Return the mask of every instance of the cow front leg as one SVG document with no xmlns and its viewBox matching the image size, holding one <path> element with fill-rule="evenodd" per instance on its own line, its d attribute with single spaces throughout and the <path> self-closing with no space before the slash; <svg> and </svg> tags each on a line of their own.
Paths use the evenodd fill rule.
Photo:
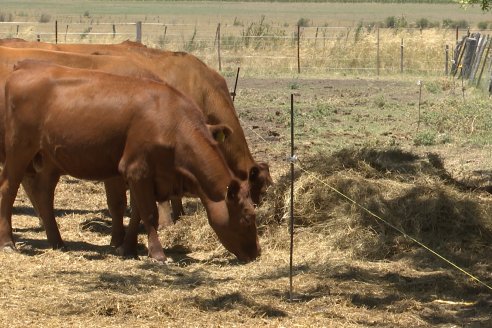
<svg viewBox="0 0 492 328">
<path fill-rule="evenodd" d="M 137 238 L 139 223 L 141 219 L 147 232 L 148 242 L 148 252 L 149 256 L 157 261 L 164 262 L 166 261 L 162 246 L 159 240 L 157 232 L 158 222 L 158 211 L 155 198 L 153 184 L 151 179 L 142 179 L 138 181 L 130 181 L 131 200 L 138 211 L 138 215 L 132 215 L 127 233 L 125 235 L 125 246 L 131 246 Z"/>
<path fill-rule="evenodd" d="M 166 227 L 170 226 L 174 224 L 174 222 L 173 218 L 171 214 L 171 209 L 169 203 L 169 201 L 165 201 L 163 202 L 159 202 L 158 205 L 158 230 L 161 230 Z"/>
<path fill-rule="evenodd" d="M 174 198 L 172 199 L 171 200 L 172 209 L 173 213 L 173 220 L 174 222 L 178 220 L 182 215 L 185 215 L 184 209 L 182 203 L 182 199 L 180 198 Z"/>
<path fill-rule="evenodd" d="M 111 245 L 117 247 L 123 244 L 125 234 L 123 220 L 127 205 L 126 192 L 127 187 L 125 181 L 120 177 L 114 177 L 104 181 L 108 208 L 112 219 Z"/>
</svg>

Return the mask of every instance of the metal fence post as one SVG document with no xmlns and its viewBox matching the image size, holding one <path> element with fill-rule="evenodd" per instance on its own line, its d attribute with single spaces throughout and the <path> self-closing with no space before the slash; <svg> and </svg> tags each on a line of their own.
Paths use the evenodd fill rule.
<svg viewBox="0 0 492 328">
<path fill-rule="evenodd" d="M 141 43 L 142 39 L 142 23 L 143 22 L 140 21 L 136 22 L 136 42 L 137 42 Z"/>
</svg>

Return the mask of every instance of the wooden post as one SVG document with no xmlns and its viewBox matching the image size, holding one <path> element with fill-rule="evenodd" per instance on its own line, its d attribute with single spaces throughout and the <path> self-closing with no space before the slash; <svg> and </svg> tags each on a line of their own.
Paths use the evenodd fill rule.
<svg viewBox="0 0 492 328">
<path fill-rule="evenodd" d="M 18 36 L 19 32 L 19 25 L 17 25 L 17 29 L 16 36 Z"/>
<path fill-rule="evenodd" d="M 318 35 L 319 27 L 317 27 L 315 35 L 315 40 L 314 44 L 316 47 L 317 39 Z"/>
<path fill-rule="evenodd" d="M 142 39 L 142 22 L 140 21 L 139 20 L 136 24 L 136 42 L 137 42 L 141 43 Z"/>
<path fill-rule="evenodd" d="M 300 66 L 300 25 L 298 25 L 297 28 L 297 59 L 298 73 L 300 74 L 301 71 Z"/>
<path fill-rule="evenodd" d="M 58 42 L 58 23 L 56 19 L 55 21 L 55 44 L 59 43 Z"/>
<path fill-rule="evenodd" d="M 220 28 L 221 24 L 219 23 L 218 22 L 217 35 L 217 42 L 218 60 L 219 70 L 220 72 L 222 68 L 221 65 L 221 50 L 220 33 Z"/>
<path fill-rule="evenodd" d="M 163 41 L 163 45 L 165 45 L 165 41 L 167 33 L 167 25 L 165 25 L 164 32 Z"/>
<path fill-rule="evenodd" d="M 482 35 L 480 35 L 479 41 L 477 47 L 475 55 L 473 62 L 472 71 L 470 76 L 470 80 L 474 81 L 477 72 L 480 66 L 487 42 L 488 42 L 488 36 Z"/>
<path fill-rule="evenodd" d="M 40 34 L 37 34 L 37 42 L 40 42 Z"/>
<path fill-rule="evenodd" d="M 400 54 L 400 73 L 403 73 L 403 69 L 404 65 L 403 66 L 404 54 L 404 42 L 402 37 L 401 41 Z"/>
<path fill-rule="evenodd" d="M 477 80 L 477 87 L 478 85 L 479 87 L 482 76 L 487 60 L 490 49 L 492 44 L 492 40 L 489 38 L 488 42 L 489 42 L 485 55 L 481 70 L 480 71 L 479 76 Z"/>
<path fill-rule="evenodd" d="M 116 29 L 115 24 L 112 24 L 113 36 L 114 39 L 116 34 Z"/>
<path fill-rule="evenodd" d="M 237 87 L 239 75 L 240 69 L 240 67 L 238 67 L 235 81 L 234 88 L 233 92 L 231 93 L 232 97 L 232 101 L 234 102 L 236 94 Z"/>
<path fill-rule="evenodd" d="M 67 23 L 65 36 L 64 39 L 65 44 L 66 42 L 67 37 L 69 26 Z"/>
<path fill-rule="evenodd" d="M 458 33 L 459 35 L 458 30 L 458 25 L 456 28 L 456 44 L 458 41 Z"/>
<path fill-rule="evenodd" d="M 449 72 L 449 45 L 446 45 L 445 48 L 445 75 L 448 76 Z"/>
<path fill-rule="evenodd" d="M 376 66 L 377 72 L 377 76 L 381 75 L 380 74 L 380 39 L 379 26 L 377 29 L 377 54 L 376 58 L 377 64 L 376 62 L 377 68 Z"/>
</svg>

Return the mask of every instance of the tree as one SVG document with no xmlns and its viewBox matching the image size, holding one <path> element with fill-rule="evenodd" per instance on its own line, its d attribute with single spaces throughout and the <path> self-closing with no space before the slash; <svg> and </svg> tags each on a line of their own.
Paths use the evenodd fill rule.
<svg viewBox="0 0 492 328">
<path fill-rule="evenodd" d="M 489 11 L 490 9 L 490 0 L 459 0 L 459 1 L 461 4 L 466 6 L 467 5 L 479 4 L 480 5 L 482 10 L 485 11 Z"/>
</svg>

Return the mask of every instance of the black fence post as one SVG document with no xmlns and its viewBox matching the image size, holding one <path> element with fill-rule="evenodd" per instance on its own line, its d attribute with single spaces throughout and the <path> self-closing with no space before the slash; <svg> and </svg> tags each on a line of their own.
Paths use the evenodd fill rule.
<svg viewBox="0 0 492 328">
<path fill-rule="evenodd" d="M 294 147 L 294 94 L 291 94 L 291 109 L 290 113 L 291 119 L 291 152 L 290 161 L 291 181 L 290 204 L 290 249 L 289 272 L 289 300 L 293 302 L 293 260 L 294 238 L 294 177 L 294 160 L 295 162 Z"/>
</svg>

